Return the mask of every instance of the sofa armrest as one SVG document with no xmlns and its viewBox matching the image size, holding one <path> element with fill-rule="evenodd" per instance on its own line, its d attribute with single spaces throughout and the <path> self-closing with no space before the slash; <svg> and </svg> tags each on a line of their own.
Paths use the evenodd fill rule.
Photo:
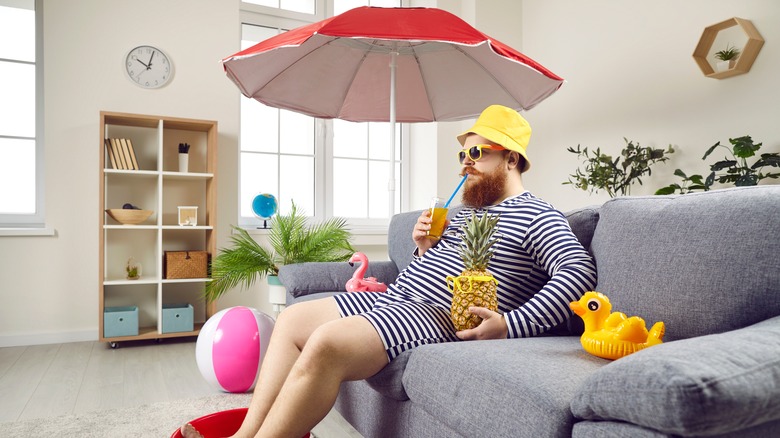
<svg viewBox="0 0 780 438">
<path fill-rule="evenodd" d="M 574 416 L 582 419 L 623 421 L 674 435 L 714 435 L 731 433 L 780 418 L 780 315 L 747 327 L 727 332 L 666 343 L 643 350 L 608 364 L 594 373 L 581 385 L 571 403 L 571 410 Z"/>
<path fill-rule="evenodd" d="M 289 294 L 296 298 L 315 293 L 345 291 L 345 284 L 351 278 L 357 267 L 353 267 L 345 262 L 312 262 L 280 266 L 279 278 Z M 378 281 L 388 284 L 392 283 L 398 274 L 395 264 L 389 261 L 371 261 L 365 277 L 376 277 Z"/>
</svg>

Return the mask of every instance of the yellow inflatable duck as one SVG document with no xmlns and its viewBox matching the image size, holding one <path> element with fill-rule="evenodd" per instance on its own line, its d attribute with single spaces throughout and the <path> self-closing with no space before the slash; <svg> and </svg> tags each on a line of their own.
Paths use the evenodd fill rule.
<svg viewBox="0 0 780 438">
<path fill-rule="evenodd" d="M 648 333 L 644 320 L 636 316 L 628 317 L 623 313 L 617 312 L 611 313 L 611 304 L 608 298 L 602 293 L 592 291 L 584 294 L 581 299 L 570 303 L 571 310 L 583 319 L 585 329 L 580 341 L 585 351 L 598 357 L 614 360 L 648 347 L 662 343 L 665 327 L 663 322 L 656 322 Z"/>
</svg>

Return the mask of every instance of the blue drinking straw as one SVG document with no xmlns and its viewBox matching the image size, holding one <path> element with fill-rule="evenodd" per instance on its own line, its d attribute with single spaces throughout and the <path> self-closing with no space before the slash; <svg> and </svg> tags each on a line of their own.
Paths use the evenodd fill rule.
<svg viewBox="0 0 780 438">
<path fill-rule="evenodd" d="M 465 174 L 456 188 L 450 197 L 445 204 L 443 208 L 448 208 L 448 207 L 453 199 L 465 182 L 469 174 Z"/>
</svg>

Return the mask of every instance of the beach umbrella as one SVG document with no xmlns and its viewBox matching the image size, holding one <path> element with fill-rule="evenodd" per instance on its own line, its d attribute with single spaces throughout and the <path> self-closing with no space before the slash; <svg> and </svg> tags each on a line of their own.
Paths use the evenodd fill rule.
<svg viewBox="0 0 780 438">
<path fill-rule="evenodd" d="M 453 14 L 437 8 L 399 8 L 359 7 L 327 19 L 279 34 L 221 60 L 226 73 L 244 95 L 272 107 L 290 110 L 320 118 L 334 118 L 358 122 L 390 122 L 391 145 L 395 144 L 395 123 L 403 123 L 462 120 L 475 117 L 489 105 L 500 104 L 520 111 L 532 108 L 557 90 L 564 83 L 562 79 L 525 55 L 477 30 Z M 390 149 L 390 215 L 394 207 L 394 147 Z"/>
</svg>

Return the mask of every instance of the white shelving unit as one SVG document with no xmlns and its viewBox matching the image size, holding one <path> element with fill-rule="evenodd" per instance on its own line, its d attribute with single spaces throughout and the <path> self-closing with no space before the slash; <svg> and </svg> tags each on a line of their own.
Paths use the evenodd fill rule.
<svg viewBox="0 0 780 438">
<path fill-rule="evenodd" d="M 204 250 L 213 256 L 216 251 L 216 176 L 217 122 L 211 121 L 109 112 L 100 112 L 100 195 L 99 338 L 115 347 L 120 341 L 191 336 L 197 335 L 204 322 L 215 313 L 215 303 L 204 301 L 203 292 L 208 278 L 182 279 L 164 279 L 163 274 L 164 252 L 169 251 Z M 104 337 L 104 311 L 105 307 L 133 305 L 139 309 L 139 332 L 138 336 Z M 191 303 L 194 308 L 194 330 L 189 332 L 162 333 L 162 305 L 170 303 Z M 126 138 L 131 139 L 140 170 L 113 169 L 104 144 L 105 138 Z M 147 220 L 137 225 L 122 225 L 107 215 L 106 209 L 121 208 L 127 202 L 153 212 Z M 178 221 L 178 206 L 198 206 L 197 226 L 179 226 Z M 190 143 L 188 172 L 178 172 L 178 143 Z M 130 256 L 142 265 L 141 279 L 127 281 L 125 267 Z"/>
</svg>

